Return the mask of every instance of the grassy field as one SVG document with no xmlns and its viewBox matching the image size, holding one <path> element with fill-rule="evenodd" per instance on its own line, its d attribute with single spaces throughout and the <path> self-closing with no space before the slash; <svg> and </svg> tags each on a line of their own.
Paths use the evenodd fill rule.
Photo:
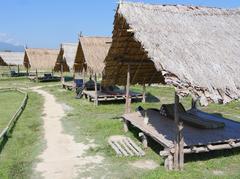
<svg viewBox="0 0 240 179">
<path fill-rule="evenodd" d="M 81 142 L 87 142 L 87 139 L 94 139 L 98 147 L 89 151 L 89 155 L 98 154 L 102 154 L 105 158 L 104 164 L 95 169 L 94 173 L 88 174 L 90 173 L 81 174 L 80 177 L 88 176 L 90 175 L 97 178 L 100 176 L 104 176 L 107 178 L 240 178 L 240 150 L 222 151 L 190 155 L 186 156 L 185 170 L 182 173 L 165 171 L 163 165 L 163 161 L 158 154 L 159 150 L 159 146 L 155 143 L 151 141 L 151 148 L 147 149 L 146 156 L 141 159 L 152 159 L 161 166 L 154 170 L 147 170 L 137 169 L 131 166 L 132 162 L 139 160 L 139 158 L 118 158 L 110 147 L 107 142 L 108 137 L 112 135 L 126 135 L 139 142 L 136 137 L 137 130 L 133 129 L 129 132 L 125 134 L 123 131 L 123 126 L 120 117 L 124 111 L 124 103 L 103 104 L 97 107 L 93 106 L 93 104 L 84 99 L 78 100 L 74 99 L 74 95 L 73 92 L 63 90 L 55 86 L 46 88 L 50 92 L 55 95 L 60 102 L 68 105 L 73 109 L 68 112 L 67 117 L 63 121 L 66 132 L 74 135 L 76 141 Z M 148 102 L 144 104 L 142 103 L 132 103 L 132 111 L 138 106 L 140 105 L 145 108 L 160 108 L 161 104 L 173 102 L 174 90 L 169 87 L 148 87 Z M 233 102 L 226 105 L 220 105 L 212 104 L 201 109 L 205 111 L 224 114 L 223 116 L 239 121 L 240 111 L 240 102 Z M 190 108 L 190 98 L 180 99 L 186 108 Z M 138 85 L 132 88 L 137 91 L 142 91 Z"/>
<path fill-rule="evenodd" d="M 17 122 L 8 140 L 3 143 L 0 147 L 0 179 L 21 179 L 30 178 L 32 174 L 33 169 L 33 165 L 36 160 L 37 155 L 39 154 L 41 150 L 43 145 L 42 134 L 42 128 L 41 113 L 43 102 L 42 97 L 35 93 L 29 92 L 29 99 L 26 108 Z M 19 103 L 23 97 L 16 93 L 12 92 L 10 93 L 0 94 L 0 102 L 1 120 L 9 118 L 12 114 L 19 107 Z M 12 83 L 19 83 L 21 86 L 24 80 L 18 80 L 16 81 L 8 81 L 8 87 L 10 87 Z M 6 81 L 0 81 L 0 87 L 7 86 Z M 11 104 L 14 104 L 7 110 L 4 109 Z M 1 123 L 3 126 L 6 124 Z"/>
<path fill-rule="evenodd" d="M 140 158 L 135 157 L 129 158 L 118 158 L 107 142 L 108 137 L 112 135 L 127 135 L 140 144 L 136 136 L 138 131 L 133 128 L 128 133 L 124 133 L 123 129 L 123 125 L 120 118 L 124 111 L 124 103 L 114 103 L 102 104 L 96 107 L 91 103 L 84 99 L 78 100 L 74 98 L 74 93 L 60 88 L 60 85 L 56 86 L 59 83 L 36 84 L 20 78 L 21 79 L 11 81 L 7 80 L 0 80 L 0 86 L 18 86 L 26 88 L 38 85 L 43 85 L 45 90 L 56 96 L 58 102 L 67 105 L 67 116 L 62 119 L 64 130 L 67 134 L 72 134 L 77 142 L 82 142 L 87 143 L 92 138 L 97 145 L 97 148 L 91 148 L 86 155 L 91 156 L 97 154 L 103 155 L 105 159 L 102 165 L 97 166 L 90 174 L 87 170 L 80 173 L 79 178 L 83 177 L 92 176 L 92 178 L 99 178 L 103 176 L 106 178 L 240 178 L 240 150 L 222 151 L 190 155 L 186 155 L 185 171 L 179 173 L 166 171 L 163 166 L 163 161 L 158 154 L 160 147 L 155 143 L 151 141 L 151 147 L 146 150 L 146 155 L 141 159 L 146 160 L 152 160 L 159 164 L 159 168 L 152 170 L 148 170 L 138 169 L 130 165 L 134 162 L 140 160 Z M 7 142 L 0 155 L 0 178 L 30 178 L 32 175 L 32 168 L 37 156 L 42 148 L 44 142 L 42 138 L 41 125 L 41 120 L 42 98 L 37 94 L 30 92 L 29 102 L 26 109 L 17 124 L 10 139 Z M 147 103 L 132 103 L 132 111 L 140 105 L 145 108 L 160 108 L 161 104 L 173 102 L 173 96 L 174 90 L 169 87 L 147 87 L 148 95 Z M 236 101 L 225 105 L 220 105 L 212 104 L 207 107 L 202 108 L 202 110 L 213 113 L 221 113 L 225 117 L 240 121 L 240 102 Z M 190 98 L 180 99 L 186 108 L 190 108 Z M 142 91 L 138 85 L 131 88 L 137 91 Z"/>
</svg>

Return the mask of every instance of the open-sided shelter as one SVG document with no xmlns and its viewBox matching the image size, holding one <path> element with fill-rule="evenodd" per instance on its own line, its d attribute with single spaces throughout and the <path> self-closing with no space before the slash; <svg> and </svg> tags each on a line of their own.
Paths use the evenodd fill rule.
<svg viewBox="0 0 240 179">
<path fill-rule="evenodd" d="M 62 70 L 64 72 L 68 72 L 73 70 L 74 63 L 76 55 L 76 53 L 78 45 L 77 43 L 62 43 L 60 48 L 58 57 L 54 67 L 54 71 L 56 71 L 60 72 Z"/>
<path fill-rule="evenodd" d="M 227 120 L 223 120 L 226 126 L 222 129 L 214 130 L 202 130 L 186 126 L 183 130 L 178 117 L 178 95 L 183 96 L 190 94 L 196 98 L 200 98 L 200 102 L 206 105 L 210 102 L 214 102 L 227 103 L 240 97 L 240 53 L 239 49 L 240 43 L 240 9 L 225 9 L 201 7 L 176 5 L 152 5 L 139 3 L 121 2 L 118 7 L 115 17 L 113 34 L 111 47 L 105 61 L 106 65 L 102 82 L 103 85 L 126 85 L 128 94 L 130 84 L 145 83 L 160 83 L 173 85 L 176 89 L 175 120 L 178 129 L 176 134 L 174 125 L 168 125 L 159 113 L 155 117 L 156 121 L 150 121 L 161 128 L 154 126 L 150 129 L 150 125 L 145 125 L 141 119 L 135 119 L 139 118 L 139 114 L 124 114 L 125 120 L 144 130 L 149 135 L 166 148 L 165 153 L 168 157 L 165 164 L 169 169 L 173 161 L 175 169 L 179 164 L 180 168 L 183 166 L 183 153 L 188 153 L 199 152 L 238 147 L 240 138 L 240 127 L 239 123 Z M 127 108 L 126 112 L 129 112 L 129 102 L 126 103 Z"/>
<path fill-rule="evenodd" d="M 85 71 L 89 74 L 93 75 L 98 74 L 102 75 L 103 70 L 105 65 L 104 62 L 111 44 L 112 39 L 109 37 L 84 37 L 80 36 L 76 56 L 74 64 L 74 68 L 75 72 L 79 72 L 81 73 Z"/>
<path fill-rule="evenodd" d="M 1 56 L 0 57 L 0 66 L 7 66 L 7 63 L 3 60 Z"/>
<path fill-rule="evenodd" d="M 16 66 L 20 65 L 19 66 L 23 65 L 23 63 L 24 53 L 22 52 L 0 52 L 0 55 L 4 61 L 8 66 Z"/>
<path fill-rule="evenodd" d="M 59 52 L 59 50 L 55 49 L 50 49 L 32 48 L 27 48 L 26 50 L 25 48 L 24 60 L 24 64 L 25 68 L 33 70 L 44 71 L 52 71 L 54 68 L 55 63 L 57 59 Z"/>
<path fill-rule="evenodd" d="M 120 90 L 116 91 L 112 91 L 102 90 L 97 91 L 97 86 L 96 82 L 97 80 L 96 76 L 98 75 L 102 75 L 103 70 L 105 66 L 105 65 L 104 61 L 108 53 L 112 40 L 110 37 L 80 37 L 75 61 L 74 66 L 75 72 L 86 73 L 90 75 L 94 75 L 95 77 L 94 81 L 95 85 L 95 91 L 84 91 L 85 96 L 87 96 L 90 101 L 94 101 L 97 106 L 99 100 L 100 101 L 110 101 L 121 100 L 125 99 L 125 93 L 124 93 Z M 133 99 L 142 99 L 142 94 L 132 92 L 131 94 Z"/>
</svg>

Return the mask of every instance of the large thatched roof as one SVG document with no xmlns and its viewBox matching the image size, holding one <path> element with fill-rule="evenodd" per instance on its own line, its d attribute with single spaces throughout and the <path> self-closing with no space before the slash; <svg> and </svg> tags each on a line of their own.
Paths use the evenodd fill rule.
<svg viewBox="0 0 240 179">
<path fill-rule="evenodd" d="M 202 103 L 209 101 L 220 102 L 227 102 L 240 97 L 240 9 L 233 10 L 213 8 L 186 6 L 153 5 L 138 3 L 122 2 L 119 6 L 115 18 L 112 45 L 107 56 L 105 74 L 103 78 L 103 84 L 108 85 L 113 83 L 121 85 L 125 85 L 126 81 L 126 65 L 120 65 L 122 61 L 149 62 L 153 64 L 131 65 L 132 84 L 141 83 L 143 79 L 148 83 L 150 78 L 157 78 L 153 68 L 160 72 L 159 76 L 163 76 L 166 83 L 172 84 L 178 88 L 178 92 L 182 95 L 190 92 L 195 96 L 200 96 Z"/>
<path fill-rule="evenodd" d="M 106 57 L 111 44 L 111 38 L 107 37 L 80 37 L 80 38 L 76 55 L 75 63 L 74 64 L 74 68 L 76 72 L 82 72 L 83 68 L 85 68 L 88 72 L 89 73 L 94 73 L 101 74 L 104 68 L 105 64 L 104 65 L 104 60 Z"/>
<path fill-rule="evenodd" d="M 29 48 L 25 50 L 24 61 L 24 65 L 26 68 L 30 68 L 33 70 L 37 69 L 38 70 L 51 70 L 53 69 L 58 56 L 59 50 L 53 49 L 37 49 Z"/>
<path fill-rule="evenodd" d="M 0 55 L 4 61 L 7 65 L 23 65 L 23 61 L 24 53 L 22 52 L 0 52 Z"/>
<path fill-rule="evenodd" d="M 61 63 L 63 66 L 63 70 L 66 72 L 71 70 L 72 69 L 73 69 L 74 62 L 76 55 L 76 53 L 78 45 L 77 43 L 64 43 L 60 45 L 62 46 L 61 47 L 59 53 L 58 58 L 55 65 L 54 70 L 57 71 L 61 71 Z"/>
</svg>

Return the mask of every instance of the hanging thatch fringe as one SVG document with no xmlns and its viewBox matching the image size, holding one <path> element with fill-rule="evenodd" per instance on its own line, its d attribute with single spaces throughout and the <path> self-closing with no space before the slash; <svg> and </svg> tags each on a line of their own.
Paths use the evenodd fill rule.
<svg viewBox="0 0 240 179">
<path fill-rule="evenodd" d="M 162 82 L 172 84 L 177 88 L 180 95 L 185 95 L 190 93 L 196 97 L 201 97 L 201 103 L 206 104 L 210 101 L 225 103 L 240 97 L 240 59 L 239 61 L 240 53 L 240 9 L 233 10 L 213 8 L 185 6 L 173 6 L 153 5 L 138 3 L 123 2 L 120 3 L 115 17 L 113 35 L 113 41 L 106 60 L 105 74 L 103 78 L 103 84 L 107 85 L 112 84 L 125 85 L 127 64 L 123 64 L 122 61 L 133 61 L 137 63 L 131 66 L 131 76 L 134 76 L 134 80 L 131 79 L 131 84 L 142 83 L 144 77 L 145 81 L 153 83 Z M 143 64 L 140 62 L 152 61 L 152 64 Z"/>
</svg>

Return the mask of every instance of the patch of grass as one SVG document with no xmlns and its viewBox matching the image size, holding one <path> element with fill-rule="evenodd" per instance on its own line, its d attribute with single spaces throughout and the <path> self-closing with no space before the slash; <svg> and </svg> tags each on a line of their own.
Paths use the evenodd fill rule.
<svg viewBox="0 0 240 179">
<path fill-rule="evenodd" d="M 3 179 L 12 178 L 16 179 L 31 178 L 33 170 L 33 165 L 36 160 L 37 154 L 38 156 L 42 147 L 42 123 L 41 116 L 43 104 L 43 100 L 41 96 L 35 93 L 29 92 L 29 99 L 26 107 L 22 114 L 18 120 L 10 136 L 6 142 L 4 146 L 1 146 L 0 160 L 0 178 Z M 10 80 L 5 82 L 0 80 L 0 85 L 5 84 L 9 86 L 14 83 L 21 85 L 21 82 L 25 80 L 19 78 L 19 81 L 15 81 Z M 8 113 L 11 111 L 4 110 L 4 115 L 2 112 L 0 117 L 5 116 L 7 119 Z M 9 103 L 13 102 L 11 97 L 8 97 Z M 22 97 L 14 96 L 16 101 Z M 17 109 L 13 109 L 14 112 Z M 2 109 L 1 105 L 0 109 Z"/>
<path fill-rule="evenodd" d="M 7 91 L 1 92 L 0 90 L 0 132 L 6 127 L 8 123 L 11 119 L 20 106 L 23 99 L 24 99 L 24 95 L 16 91 Z"/>
<path fill-rule="evenodd" d="M 48 86 L 48 85 L 52 86 L 56 85 L 60 86 L 60 83 L 58 82 L 54 82 L 38 83 L 30 81 L 27 77 L 5 77 L 7 78 L 3 77 L 5 78 L 0 78 L 0 88 L 10 88 L 8 87 L 17 88 L 24 88 L 26 89 L 37 86 Z"/>
<path fill-rule="evenodd" d="M 151 147 L 146 150 L 146 155 L 141 159 L 152 159 L 161 166 L 156 169 L 151 171 L 133 168 L 129 163 L 140 159 L 136 157 L 128 158 L 122 157 L 117 157 L 107 142 L 108 137 L 112 135 L 127 135 L 140 145 L 137 137 L 138 131 L 133 127 L 129 133 L 124 133 L 122 122 L 119 121 L 124 111 L 124 103 L 115 103 L 101 104 L 96 107 L 90 102 L 84 99 L 78 100 L 74 98 L 74 93 L 70 91 L 59 90 L 61 88 L 53 87 L 44 88 L 55 95 L 59 101 L 68 105 L 73 108 L 62 121 L 63 121 L 65 132 L 72 134 L 77 142 L 84 142 L 88 143 L 89 139 L 94 139 L 94 141 L 99 147 L 90 149 L 87 155 L 93 155 L 100 154 L 105 157 L 104 163 L 96 168 L 90 173 L 86 172 L 80 174 L 80 177 L 89 176 L 99 178 L 100 176 L 108 178 L 239 178 L 240 174 L 240 166 L 238 165 L 240 160 L 240 154 L 239 150 L 225 151 L 220 151 L 216 152 L 190 155 L 186 155 L 186 160 L 184 172 L 169 172 L 164 169 L 163 160 L 159 155 L 159 147 L 156 143 L 152 142 Z M 174 100 L 174 89 L 170 87 L 159 87 L 148 87 L 147 90 L 149 96 L 146 103 L 132 103 L 131 107 L 133 112 L 140 105 L 144 108 L 160 108 L 161 104 L 166 103 L 172 103 Z M 212 104 L 207 107 L 201 108 L 202 110 L 213 113 L 222 113 L 226 117 L 240 121 L 238 117 L 240 116 L 240 102 L 233 102 L 226 105 L 220 105 Z M 187 109 L 190 108 L 191 100 L 190 96 L 180 100 Z M 132 89 L 139 92 L 142 90 L 141 86 L 134 86 Z M 223 171 L 220 176 L 214 173 L 215 170 Z M 155 100 L 157 98 L 160 100 Z"/>
</svg>

